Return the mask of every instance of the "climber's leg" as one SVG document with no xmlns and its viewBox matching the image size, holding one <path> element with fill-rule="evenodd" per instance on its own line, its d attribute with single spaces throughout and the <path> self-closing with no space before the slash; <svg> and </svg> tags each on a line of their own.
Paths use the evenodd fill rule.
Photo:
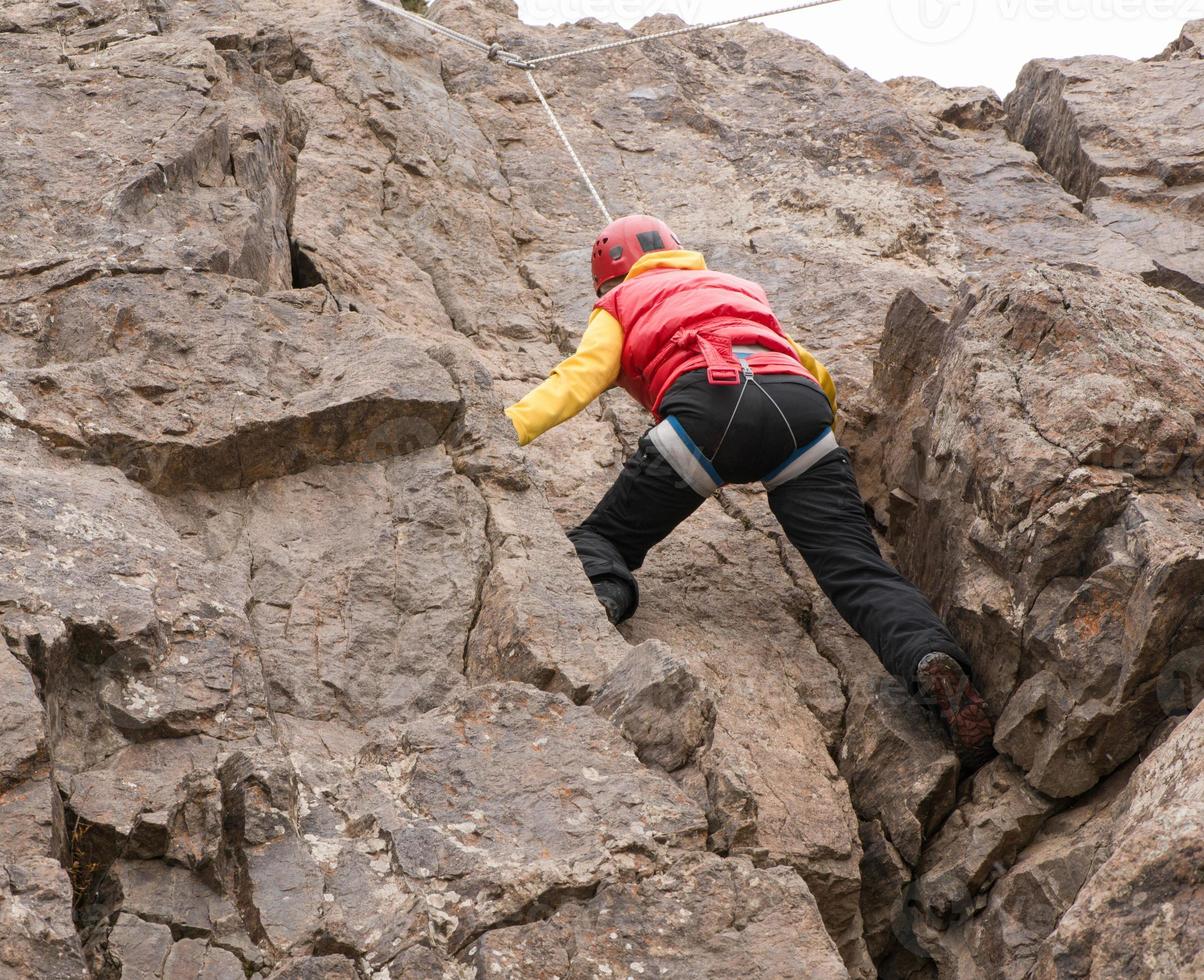
<svg viewBox="0 0 1204 980">
<path fill-rule="evenodd" d="M 916 691 L 916 670 L 921 660 L 931 652 L 946 652 L 969 673 L 969 661 L 923 595 L 882 558 L 869 524 L 846 450 L 837 449 L 801 476 L 769 492 L 769 504 L 788 536 L 802 554 L 821 588 L 844 618 L 874 650 L 888 670 L 912 691 Z"/>
<path fill-rule="evenodd" d="M 568 534 L 599 597 L 614 622 L 621 622 L 634 614 L 639 602 L 638 588 L 632 572 L 641 567 L 648 551 L 700 506 L 705 498 L 686 485 L 645 435 L 614 484 L 588 518 Z"/>
</svg>

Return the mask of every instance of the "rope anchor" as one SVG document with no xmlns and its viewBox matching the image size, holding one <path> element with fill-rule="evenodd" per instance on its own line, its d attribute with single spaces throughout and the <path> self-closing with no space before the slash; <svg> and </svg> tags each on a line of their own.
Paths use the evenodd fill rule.
<svg viewBox="0 0 1204 980">
<path fill-rule="evenodd" d="M 497 42 L 487 43 L 382 0 L 363 1 L 395 15 L 419 24 L 435 33 L 457 40 L 484 53 L 487 59 L 524 71 L 541 104 L 546 111 L 554 129 L 564 144 L 586 187 L 608 224 L 612 221 L 609 211 L 535 78 L 534 71 L 540 66 L 565 59 L 612 50 L 632 45 L 734 25 L 757 19 L 835 3 L 841 0 L 812 0 L 749 15 L 664 31 L 552 54 L 527 60 L 507 51 Z"/>
</svg>

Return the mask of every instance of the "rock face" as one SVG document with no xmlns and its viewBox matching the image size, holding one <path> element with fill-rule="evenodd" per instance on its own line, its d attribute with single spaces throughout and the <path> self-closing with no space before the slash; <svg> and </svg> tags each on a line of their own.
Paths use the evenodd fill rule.
<svg viewBox="0 0 1204 980">
<path fill-rule="evenodd" d="M 682 978 L 736 976 L 835 980 L 848 977 L 805 884 L 797 875 L 781 867 L 758 872 L 747 860 L 698 855 L 681 862 L 674 871 L 646 878 L 638 884 L 606 886 L 590 903 L 560 911 L 544 922 L 492 931 L 478 943 L 474 958 L 479 975 L 581 978 L 598 976 L 645 975 Z M 806 937 L 802 944 L 782 941 L 787 936 Z"/>
<path fill-rule="evenodd" d="M 1082 199 L 1085 213 L 1141 247 L 1155 262 L 1157 270 L 1146 279 L 1177 290 L 1204 307 L 1204 167 L 1200 157 L 1204 110 L 1198 95 L 1201 22 L 1193 22 L 1161 60 L 1138 64 L 1115 58 L 1081 58 L 1063 62 L 1035 61 L 1026 66 L 1006 104 L 1008 133 L 1028 147 L 1069 192 Z"/>
<path fill-rule="evenodd" d="M 892 488 L 879 505 L 888 512 L 901 557 L 964 635 L 978 638 L 986 693 L 1000 709 L 997 744 L 1026 770 L 1033 787 L 1056 798 L 1079 795 L 1134 753 L 1164 714 L 1162 674 L 1176 659 L 1197 657 L 1201 620 L 1195 599 L 1204 587 L 1204 509 L 1195 490 L 1204 449 L 1204 316 L 1174 293 L 1145 289 L 1131 278 L 1041 267 L 970 293 L 947 324 L 912 294 L 901 295 L 888 316 L 875 392 L 901 412 L 870 441 L 865 458 L 881 453 L 881 486 Z M 911 432 L 910 446 L 896 437 Z"/>
<path fill-rule="evenodd" d="M 796 39 L 750 24 L 541 68 L 545 88 L 613 210 L 660 213 L 715 266 L 764 282 L 784 323 L 831 366 L 841 388 L 840 430 L 887 548 L 932 597 L 969 653 L 998 719 L 998 759 L 966 781 L 941 732 L 831 609 L 754 489 L 725 488 L 648 558 L 640 613 L 618 632 L 609 626 L 565 537 L 612 481 L 647 420 L 615 393 L 521 452 L 501 411 L 575 346 L 592 299 L 583 256 L 597 220 L 522 74 L 353 0 L 0 1 L 0 636 L 0 976 L 68 978 L 869 977 L 1171 977 L 1201 973 L 1203 832 L 1204 344 L 1199 21 L 1154 60 L 1035 61 L 1007 100 L 909 78 L 881 85 Z M 432 17 L 526 56 L 617 39 L 621 30 L 591 21 L 551 31 L 522 26 L 509 0 L 441 0 Z"/>
</svg>

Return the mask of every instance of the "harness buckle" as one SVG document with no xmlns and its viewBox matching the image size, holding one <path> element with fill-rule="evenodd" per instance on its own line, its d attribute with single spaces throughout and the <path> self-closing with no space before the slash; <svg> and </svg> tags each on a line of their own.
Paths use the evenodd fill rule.
<svg viewBox="0 0 1204 980">
<path fill-rule="evenodd" d="M 729 386 L 738 384 L 740 380 L 740 371 L 734 367 L 726 366 L 709 366 L 707 369 L 707 379 L 709 384 L 716 385 L 725 385 Z"/>
</svg>

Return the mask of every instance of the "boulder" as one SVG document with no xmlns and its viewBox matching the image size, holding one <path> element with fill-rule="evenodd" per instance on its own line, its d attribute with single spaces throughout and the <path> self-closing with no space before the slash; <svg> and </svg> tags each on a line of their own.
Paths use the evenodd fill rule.
<svg viewBox="0 0 1204 980">
<path fill-rule="evenodd" d="M 1135 770 L 1119 804 L 1122 813 L 1114 823 L 1106 856 L 1097 854 L 1091 874 L 1038 953 L 1032 977 L 1129 977 L 1190 976 L 1204 967 L 1201 907 L 1204 828 L 1204 795 L 1200 773 L 1204 730 L 1204 710 L 1197 708 L 1154 753 Z M 1129 901 L 1133 895 L 1145 896 L 1142 902 Z"/>
<path fill-rule="evenodd" d="M 1056 797 L 1079 795 L 1130 757 L 1167 713 L 1158 693 L 1163 672 L 1191 647 L 1198 611 L 1188 597 L 1199 592 L 1204 523 L 1195 492 L 1182 486 L 1180 477 L 1198 470 L 1204 445 L 1198 406 L 1204 403 L 1200 313 L 1191 303 L 1123 277 L 1041 268 L 971 294 L 948 325 L 910 294 L 899 297 L 889 319 L 876 390 L 903 409 L 875 433 L 867 455 L 885 492 L 874 498 L 905 568 L 931 594 L 968 646 L 981 684 L 999 716 L 996 744 L 1022 767 L 1035 790 Z"/>
<path fill-rule="evenodd" d="M 469 952 L 479 976 L 521 976 L 539 980 L 632 975 L 673 978 L 717 977 L 740 975 L 762 978 L 845 978 L 849 975 L 826 931 L 804 881 L 784 867 L 758 871 L 745 859 L 700 855 L 684 858 L 666 871 L 636 883 L 607 885 L 584 906 L 571 906 L 538 923 L 495 930 L 484 935 Z"/>
</svg>

